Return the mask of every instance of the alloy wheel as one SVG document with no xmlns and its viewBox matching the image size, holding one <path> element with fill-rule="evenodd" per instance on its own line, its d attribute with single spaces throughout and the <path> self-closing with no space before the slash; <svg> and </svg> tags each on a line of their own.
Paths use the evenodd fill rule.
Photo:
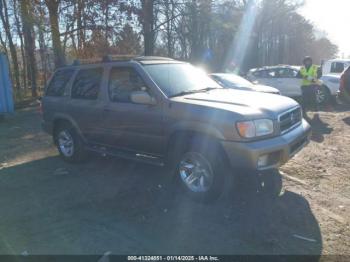
<svg viewBox="0 0 350 262">
<path fill-rule="evenodd" d="M 58 135 L 58 145 L 60 149 L 60 150 L 65 157 L 70 157 L 73 155 L 74 151 L 74 144 L 73 139 L 70 133 L 66 130 L 62 130 Z"/>
<path fill-rule="evenodd" d="M 189 152 L 185 154 L 180 162 L 179 169 L 179 174 L 183 183 L 185 184 L 187 188 L 193 192 L 197 193 L 201 192 L 201 193 L 209 191 L 213 183 L 214 179 L 214 174 L 212 170 L 211 166 L 209 162 L 202 154 L 194 152 Z"/>
</svg>

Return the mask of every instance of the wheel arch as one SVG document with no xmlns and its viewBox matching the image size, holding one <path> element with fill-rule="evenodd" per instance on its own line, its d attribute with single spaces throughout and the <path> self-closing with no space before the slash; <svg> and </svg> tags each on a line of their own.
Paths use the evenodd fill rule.
<svg viewBox="0 0 350 262">
<path fill-rule="evenodd" d="M 218 130 L 209 129 L 202 130 L 187 128 L 188 129 L 183 128 L 179 128 L 172 131 L 168 138 L 166 150 L 167 157 L 171 156 L 171 152 L 176 151 L 177 146 L 188 146 L 191 142 L 200 141 L 207 141 L 216 145 L 222 153 L 225 153 L 224 149 L 221 144 L 220 140 L 225 138 L 219 132 L 218 134 Z"/>
<path fill-rule="evenodd" d="M 67 116 L 63 115 L 56 115 L 53 121 L 52 132 L 52 133 L 54 137 L 57 131 L 57 128 L 62 125 L 67 124 L 73 127 L 74 129 L 85 142 L 84 136 L 83 136 L 81 131 L 77 124 L 74 120 Z"/>
</svg>

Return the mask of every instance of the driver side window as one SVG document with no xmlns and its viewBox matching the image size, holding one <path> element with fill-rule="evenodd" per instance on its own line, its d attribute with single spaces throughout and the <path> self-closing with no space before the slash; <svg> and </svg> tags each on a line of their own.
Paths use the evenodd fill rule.
<svg viewBox="0 0 350 262">
<path fill-rule="evenodd" d="M 143 81 L 137 72 L 133 68 L 125 67 L 115 67 L 111 69 L 110 74 L 108 90 L 110 99 L 110 101 L 114 102 L 131 103 L 131 93 L 135 91 L 148 91 Z"/>
</svg>

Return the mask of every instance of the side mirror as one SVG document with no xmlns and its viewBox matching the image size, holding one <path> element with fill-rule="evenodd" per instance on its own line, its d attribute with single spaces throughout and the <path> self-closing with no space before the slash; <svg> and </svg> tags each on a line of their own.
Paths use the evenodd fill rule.
<svg viewBox="0 0 350 262">
<path fill-rule="evenodd" d="M 130 98 L 133 103 L 138 104 L 150 105 L 154 105 L 156 104 L 156 100 L 152 97 L 145 91 L 135 91 L 131 93 Z"/>
</svg>

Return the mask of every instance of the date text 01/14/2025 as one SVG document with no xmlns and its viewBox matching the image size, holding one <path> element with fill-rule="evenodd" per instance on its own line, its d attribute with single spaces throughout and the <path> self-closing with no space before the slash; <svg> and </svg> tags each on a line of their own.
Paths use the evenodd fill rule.
<svg viewBox="0 0 350 262">
<path fill-rule="evenodd" d="M 127 257 L 128 261 L 219 261 L 219 258 L 214 256 L 129 256 Z"/>
</svg>

